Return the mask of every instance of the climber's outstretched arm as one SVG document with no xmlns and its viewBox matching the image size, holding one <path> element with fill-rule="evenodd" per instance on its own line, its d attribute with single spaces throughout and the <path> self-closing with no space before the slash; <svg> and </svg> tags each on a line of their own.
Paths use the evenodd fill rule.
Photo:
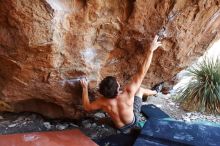
<svg viewBox="0 0 220 146">
<path fill-rule="evenodd" d="M 145 75 L 149 68 L 152 60 L 153 54 L 153 53 L 157 48 L 161 46 L 161 42 L 157 41 L 158 40 L 158 36 L 155 36 L 155 37 L 152 43 L 150 48 L 147 53 L 143 62 L 141 65 L 141 66 L 138 71 L 132 78 L 130 82 L 126 87 L 125 89 L 126 89 L 129 94 L 131 94 L 130 98 L 131 97 L 135 97 L 132 95 L 136 95 L 135 94 L 140 87 L 143 80 L 145 76 Z"/>
</svg>

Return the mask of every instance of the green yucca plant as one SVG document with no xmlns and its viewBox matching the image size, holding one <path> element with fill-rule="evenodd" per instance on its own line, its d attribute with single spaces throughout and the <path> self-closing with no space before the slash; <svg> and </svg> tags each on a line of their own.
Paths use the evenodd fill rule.
<svg viewBox="0 0 220 146">
<path fill-rule="evenodd" d="M 220 63 L 219 59 L 216 59 L 216 60 L 205 57 L 201 62 L 197 63 L 188 69 L 187 68 L 188 74 L 187 76 L 191 77 L 191 79 L 186 85 L 179 88 L 178 91 L 179 96 L 179 100 L 183 108 L 187 109 L 188 110 L 198 110 L 204 112 L 204 111 L 209 112 L 216 113 L 220 113 Z"/>
</svg>

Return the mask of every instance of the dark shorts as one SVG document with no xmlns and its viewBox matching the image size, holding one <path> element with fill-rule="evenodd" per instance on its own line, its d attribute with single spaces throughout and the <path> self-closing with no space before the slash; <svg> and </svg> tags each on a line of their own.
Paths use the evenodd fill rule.
<svg viewBox="0 0 220 146">
<path fill-rule="evenodd" d="M 129 133 L 133 127 L 134 128 L 137 127 L 137 124 L 139 120 L 139 114 L 141 110 L 142 103 L 142 99 L 140 97 L 136 96 L 134 98 L 133 110 L 134 114 L 134 118 L 132 122 L 131 123 L 124 126 L 120 128 L 119 129 L 120 132 L 125 133 Z"/>
<path fill-rule="evenodd" d="M 138 122 L 139 120 L 139 114 L 141 111 L 142 102 L 142 98 L 141 98 L 137 96 L 134 97 L 134 102 L 133 109 L 135 117 L 137 120 Z"/>
</svg>

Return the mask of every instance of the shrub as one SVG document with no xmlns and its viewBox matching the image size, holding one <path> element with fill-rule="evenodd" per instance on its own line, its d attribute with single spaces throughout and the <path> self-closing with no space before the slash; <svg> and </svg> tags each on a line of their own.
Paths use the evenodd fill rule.
<svg viewBox="0 0 220 146">
<path fill-rule="evenodd" d="M 214 60 L 212 59 L 204 58 L 201 62 L 197 63 L 187 70 L 188 72 L 188 76 L 192 79 L 187 84 L 183 86 L 178 89 L 179 98 L 180 104 L 181 102 L 182 107 L 188 110 L 198 110 L 202 112 L 206 111 L 207 112 L 220 113 L 220 62 L 218 59 Z"/>
</svg>

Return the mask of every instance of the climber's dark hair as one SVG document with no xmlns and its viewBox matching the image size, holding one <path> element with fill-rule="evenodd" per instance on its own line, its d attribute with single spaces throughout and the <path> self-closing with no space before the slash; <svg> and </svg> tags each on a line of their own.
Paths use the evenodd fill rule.
<svg viewBox="0 0 220 146">
<path fill-rule="evenodd" d="M 115 77 L 111 76 L 108 76 L 104 78 L 99 85 L 99 91 L 104 97 L 109 98 L 115 98 L 117 96 L 118 92 L 118 86 L 119 86 L 117 82 Z"/>
</svg>

